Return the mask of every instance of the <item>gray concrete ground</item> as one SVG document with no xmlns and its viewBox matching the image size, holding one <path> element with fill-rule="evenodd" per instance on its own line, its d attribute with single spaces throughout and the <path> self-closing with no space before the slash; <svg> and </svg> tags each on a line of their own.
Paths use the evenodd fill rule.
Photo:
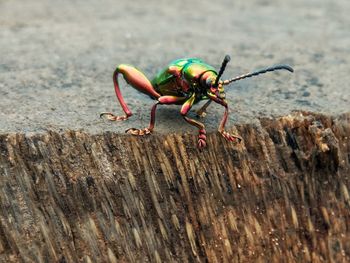
<svg viewBox="0 0 350 263">
<path fill-rule="evenodd" d="M 257 117 L 287 114 L 294 110 L 307 110 L 335 114 L 350 111 L 350 83 L 350 0 L 302 0 L 202 1 L 118 0 L 88 1 L 0 0 L 0 132 L 24 132 L 67 129 L 83 129 L 94 133 L 108 130 L 121 132 L 130 127 L 142 127 L 148 124 L 151 100 L 121 82 L 124 97 L 135 114 L 130 120 L 120 123 L 111 123 L 98 119 L 99 112 L 104 111 L 122 112 L 113 91 L 112 72 L 119 63 L 134 64 L 150 78 L 172 60 L 183 57 L 199 57 L 218 68 L 225 54 L 230 54 L 232 59 L 224 76 L 230 77 L 258 68 L 278 63 L 288 63 L 296 69 L 293 75 L 286 72 L 272 73 L 260 77 L 242 81 L 227 88 L 227 94 L 231 107 L 230 124 L 255 121 Z M 193 129 L 183 121 L 178 112 L 179 106 L 160 106 L 157 115 L 157 131 L 166 133 Z M 212 105 L 204 121 L 211 131 L 217 127 L 223 111 L 219 105 Z"/>
</svg>

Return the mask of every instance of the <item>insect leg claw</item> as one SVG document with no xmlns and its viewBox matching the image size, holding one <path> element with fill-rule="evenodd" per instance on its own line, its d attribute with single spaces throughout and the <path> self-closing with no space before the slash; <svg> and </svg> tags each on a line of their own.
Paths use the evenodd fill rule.
<svg viewBox="0 0 350 263">
<path fill-rule="evenodd" d="M 141 129 L 131 128 L 130 128 L 125 131 L 125 132 L 129 134 L 131 134 L 137 136 L 141 136 L 150 134 L 153 131 L 148 128 Z"/>
<path fill-rule="evenodd" d="M 205 129 L 201 129 L 199 130 L 198 141 L 198 148 L 205 148 L 206 146 L 206 131 Z"/>
<path fill-rule="evenodd" d="M 204 118 L 205 117 L 207 113 L 204 111 L 199 110 L 199 111 L 196 112 L 198 118 Z"/>
<path fill-rule="evenodd" d="M 225 131 L 221 131 L 220 133 L 221 133 L 223 137 L 229 141 L 237 141 L 239 143 L 243 140 L 241 136 L 237 135 L 233 135 Z"/>
<path fill-rule="evenodd" d="M 107 119 L 111 121 L 122 121 L 127 120 L 129 116 L 126 115 L 122 116 L 117 116 L 112 113 L 108 112 L 104 112 L 100 113 L 100 118 L 103 118 L 103 116 L 106 116 Z"/>
</svg>

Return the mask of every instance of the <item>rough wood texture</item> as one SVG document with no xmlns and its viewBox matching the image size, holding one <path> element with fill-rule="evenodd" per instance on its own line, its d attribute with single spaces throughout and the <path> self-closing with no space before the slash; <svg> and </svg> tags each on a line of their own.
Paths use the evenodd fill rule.
<svg viewBox="0 0 350 263">
<path fill-rule="evenodd" d="M 250 262 L 254 260 L 277 262 L 295 262 L 319 261 L 350 262 L 350 212 L 349 207 L 350 113 L 335 119 L 327 116 L 305 113 L 296 113 L 276 120 L 262 120 L 256 125 L 243 125 L 235 127 L 245 140 L 241 147 L 228 142 L 216 134 L 209 134 L 208 149 L 201 152 L 193 147 L 196 141 L 196 134 L 157 136 L 138 138 L 111 133 L 92 135 L 78 131 L 68 131 L 64 133 L 49 132 L 45 134 L 5 134 L 0 136 L 0 262 L 163 262 L 231 262 L 235 261 Z"/>
</svg>

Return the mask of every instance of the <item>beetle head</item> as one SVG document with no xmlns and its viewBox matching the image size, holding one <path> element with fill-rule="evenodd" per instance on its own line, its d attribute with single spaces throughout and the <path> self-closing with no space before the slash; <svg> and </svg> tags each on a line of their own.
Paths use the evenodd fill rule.
<svg viewBox="0 0 350 263">
<path fill-rule="evenodd" d="M 220 80 L 216 87 L 214 84 L 215 84 L 215 79 L 208 79 L 207 82 L 207 92 L 217 96 L 217 97 L 221 99 L 225 99 L 226 95 L 225 96 L 225 91 L 223 86 L 223 82 L 221 81 Z"/>
<path fill-rule="evenodd" d="M 225 69 L 227 64 L 230 60 L 230 56 L 228 55 L 226 55 L 223 61 L 218 74 L 217 75 L 212 72 L 206 76 L 205 80 L 205 84 L 207 89 L 207 92 L 217 96 L 217 97 L 221 99 L 225 99 L 225 93 L 223 85 L 224 83 L 220 79 Z"/>
</svg>

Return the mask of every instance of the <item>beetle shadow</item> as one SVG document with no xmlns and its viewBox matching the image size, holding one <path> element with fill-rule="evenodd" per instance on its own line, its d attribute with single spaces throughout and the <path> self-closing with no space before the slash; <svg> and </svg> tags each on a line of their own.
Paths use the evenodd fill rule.
<svg viewBox="0 0 350 263">
<path fill-rule="evenodd" d="M 192 133 L 197 131 L 196 127 L 186 122 L 180 112 L 181 108 L 181 105 L 160 105 L 157 107 L 156 116 L 155 127 L 154 131 L 161 133 L 179 133 L 188 132 Z M 212 105 L 205 118 L 199 118 L 195 112 L 203 105 L 199 104 L 193 107 L 186 116 L 202 123 L 206 126 L 207 131 L 212 131 L 216 130 L 219 123 L 218 117 L 219 115 L 221 119 L 221 114 L 218 114 L 218 111 L 224 111 L 217 105 Z M 148 124 L 150 119 L 149 115 L 144 112 L 140 110 L 139 119 L 139 123 L 140 127 L 146 127 Z"/>
<path fill-rule="evenodd" d="M 186 131 L 190 131 L 194 129 L 185 121 L 180 113 L 181 107 L 182 106 L 176 105 L 159 105 L 157 108 L 156 115 L 155 132 L 166 133 L 176 133 Z M 149 120 L 149 116 L 147 120 L 143 120 L 143 125 L 147 124 Z"/>
</svg>

